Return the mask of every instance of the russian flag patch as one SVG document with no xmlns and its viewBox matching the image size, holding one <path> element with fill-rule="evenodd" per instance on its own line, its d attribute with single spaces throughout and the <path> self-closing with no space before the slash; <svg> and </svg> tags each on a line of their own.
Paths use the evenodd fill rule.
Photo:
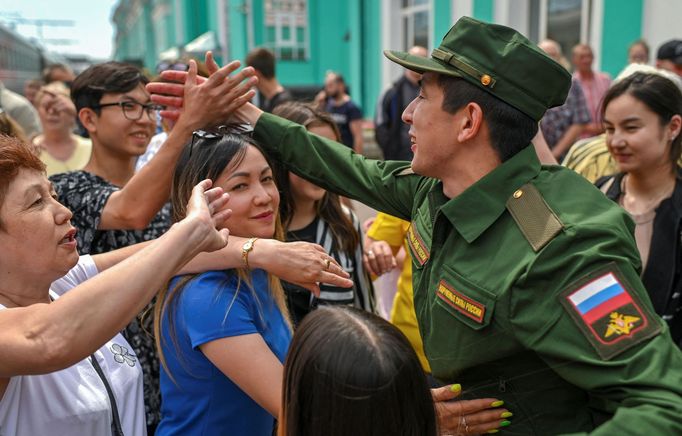
<svg viewBox="0 0 682 436">
<path fill-rule="evenodd" d="M 561 302 L 603 359 L 609 359 L 644 339 L 654 336 L 660 329 L 646 307 L 642 305 L 628 289 L 620 273 L 615 264 L 610 264 L 607 268 L 601 269 L 587 276 L 561 294 Z"/>
</svg>

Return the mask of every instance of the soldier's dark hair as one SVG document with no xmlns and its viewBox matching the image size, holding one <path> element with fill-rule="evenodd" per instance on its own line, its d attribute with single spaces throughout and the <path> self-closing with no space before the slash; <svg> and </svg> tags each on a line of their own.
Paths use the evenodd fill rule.
<svg viewBox="0 0 682 436">
<path fill-rule="evenodd" d="M 131 91 L 140 84 L 146 85 L 150 80 L 142 74 L 141 70 L 134 66 L 129 64 L 112 61 L 94 65 L 88 68 L 76 77 L 71 87 L 71 97 L 78 111 L 86 107 L 92 107 L 98 105 L 102 97 L 106 93 L 125 93 Z M 99 109 L 94 109 L 97 114 L 100 114 Z"/>
<path fill-rule="evenodd" d="M 397 328 L 378 316 L 352 307 L 342 306 L 322 306 L 307 315 L 295 332 L 285 363 L 279 436 L 314 436 L 324 434 L 330 436 L 355 435 L 375 435 L 436 436 L 437 430 L 434 406 L 426 378 L 415 352 L 404 335 Z"/>
<path fill-rule="evenodd" d="M 488 128 L 491 143 L 502 162 L 507 160 L 529 145 L 538 130 L 538 123 L 530 117 L 507 103 L 463 79 L 445 75 L 438 75 L 438 85 L 443 89 L 444 95 L 442 109 L 449 113 L 454 113 L 470 102 L 477 103 L 482 109 Z"/>
<path fill-rule="evenodd" d="M 638 72 L 621 80 L 610 87 L 604 97 L 601 108 L 602 119 L 607 106 L 616 98 L 625 94 L 630 95 L 643 103 L 653 112 L 658 115 L 661 126 L 667 125 L 674 115 L 682 115 L 682 92 L 671 80 L 658 74 Z M 682 153 L 682 134 L 678 134 L 672 142 L 670 149 L 670 162 L 677 162 Z"/>
<path fill-rule="evenodd" d="M 267 79 L 271 79 L 275 77 L 275 57 L 272 51 L 265 48 L 260 47 L 249 52 L 246 58 L 246 64 L 262 74 Z"/>
</svg>

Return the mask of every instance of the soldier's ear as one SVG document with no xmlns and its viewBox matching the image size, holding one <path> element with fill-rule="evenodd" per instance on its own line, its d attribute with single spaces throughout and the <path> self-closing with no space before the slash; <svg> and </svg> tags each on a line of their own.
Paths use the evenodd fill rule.
<svg viewBox="0 0 682 436">
<path fill-rule="evenodd" d="M 479 104 L 474 102 L 470 102 L 454 114 L 455 116 L 457 127 L 457 138 L 459 142 L 464 142 L 476 138 L 480 132 L 483 122 L 483 111 Z"/>
</svg>

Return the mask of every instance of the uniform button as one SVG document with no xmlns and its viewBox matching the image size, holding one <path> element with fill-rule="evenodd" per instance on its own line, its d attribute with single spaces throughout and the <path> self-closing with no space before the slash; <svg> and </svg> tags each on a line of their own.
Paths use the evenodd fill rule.
<svg viewBox="0 0 682 436">
<path fill-rule="evenodd" d="M 480 77 L 482 78 L 480 80 L 482 85 L 487 86 L 491 83 L 492 79 L 489 75 L 485 74 L 484 75 Z"/>
<path fill-rule="evenodd" d="M 517 190 L 513 193 L 513 197 L 516 199 L 520 198 L 523 194 L 523 192 L 520 188 L 519 190 Z"/>
</svg>

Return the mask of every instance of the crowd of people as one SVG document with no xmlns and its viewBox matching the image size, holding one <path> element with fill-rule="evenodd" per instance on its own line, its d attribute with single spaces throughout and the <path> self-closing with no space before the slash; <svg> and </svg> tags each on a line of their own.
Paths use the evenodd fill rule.
<svg viewBox="0 0 682 436">
<path fill-rule="evenodd" d="M 649 66 L 649 45 L 638 39 L 628 49 L 630 65 L 614 79 L 593 69 L 593 50 L 583 43 L 572 48 L 573 74 L 559 44 L 549 39 L 535 44 L 511 28 L 461 18 L 430 53 L 423 46 L 383 54 L 406 70 L 376 101 L 375 136 L 384 160 L 364 158 L 363 116 L 339 72 L 328 72 L 321 92 L 309 102 L 300 101 L 277 80 L 275 55 L 262 47 L 250 52 L 243 69 L 237 60 L 220 67 L 211 56 L 169 63 L 152 79 L 135 66 L 113 61 L 91 66 L 77 76 L 65 65 L 49 66 L 41 79 L 26 83 L 25 98 L 0 87 L 0 245 L 5 249 L 0 264 L 0 434 L 185 435 L 319 435 L 630 434 L 682 434 L 682 40 L 671 40 L 657 50 L 655 66 Z M 378 316 L 381 296 L 373 280 L 399 270 L 391 289 L 386 320 Z M 349 199 L 366 204 L 379 212 L 363 226 Z"/>
</svg>

